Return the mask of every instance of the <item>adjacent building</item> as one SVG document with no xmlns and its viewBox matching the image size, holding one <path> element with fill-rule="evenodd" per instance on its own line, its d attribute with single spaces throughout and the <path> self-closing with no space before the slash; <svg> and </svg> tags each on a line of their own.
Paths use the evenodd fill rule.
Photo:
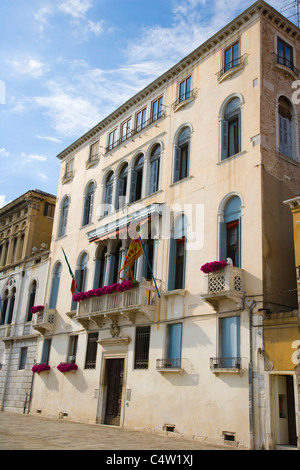
<svg viewBox="0 0 300 470">
<path fill-rule="evenodd" d="M 43 305 L 49 266 L 49 254 L 56 199 L 53 195 L 37 190 L 30 190 L 15 200 L 0 209 L 0 310 L 1 314 L 0 331 L 0 360 L 1 364 L 0 377 L 0 390 L 1 410 L 19 412 L 28 411 L 32 389 L 33 378 L 32 367 L 35 363 L 37 342 L 39 334 L 33 325 L 31 308 L 37 305 Z"/>
<path fill-rule="evenodd" d="M 296 281 L 294 265 L 293 226 L 289 207 L 281 203 L 299 194 L 300 174 L 298 109 L 294 99 L 295 85 L 300 73 L 300 29 L 263 1 L 259 0 L 194 51 L 117 109 L 58 155 L 61 167 L 53 229 L 49 274 L 43 310 L 36 315 L 40 336 L 36 361 L 46 370 L 35 375 L 31 412 L 54 417 L 160 432 L 171 432 L 209 442 L 233 445 L 242 448 L 273 448 L 282 443 L 272 400 L 274 389 L 266 379 L 268 371 L 263 355 L 265 315 L 286 315 L 297 308 Z M 136 236 L 136 226 L 144 245 L 144 254 L 137 259 L 132 267 L 135 284 L 121 282 L 123 262 L 128 258 L 131 240 Z M 299 397 L 295 392 L 296 372 L 289 368 L 289 391 L 294 394 L 295 438 L 292 445 L 299 446 Z M 70 292 L 73 273 L 77 287 L 74 298 Z"/>
</svg>

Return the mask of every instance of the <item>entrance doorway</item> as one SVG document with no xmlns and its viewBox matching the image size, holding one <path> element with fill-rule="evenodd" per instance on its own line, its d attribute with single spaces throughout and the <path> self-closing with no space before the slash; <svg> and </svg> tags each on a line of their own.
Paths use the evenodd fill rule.
<svg viewBox="0 0 300 470">
<path fill-rule="evenodd" d="M 295 409 L 295 403 L 293 379 L 293 375 L 276 375 L 273 379 L 273 410 L 275 445 L 287 445 L 296 446 L 297 444 L 296 422 Z"/>
<path fill-rule="evenodd" d="M 124 369 L 124 359 L 120 358 L 114 359 L 106 359 L 106 375 L 107 393 L 106 397 L 105 420 L 105 424 L 120 426 L 120 422 L 122 399 L 122 392 Z"/>
</svg>

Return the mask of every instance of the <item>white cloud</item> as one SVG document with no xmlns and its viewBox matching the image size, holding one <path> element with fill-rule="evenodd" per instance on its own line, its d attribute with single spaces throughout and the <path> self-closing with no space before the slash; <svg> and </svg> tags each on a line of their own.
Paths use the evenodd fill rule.
<svg viewBox="0 0 300 470">
<path fill-rule="evenodd" d="M 41 155 L 37 155 L 33 154 L 28 155 L 22 152 L 21 156 L 24 162 L 29 162 L 33 160 L 37 161 L 41 161 L 42 162 L 47 160 L 47 157 Z"/>
<path fill-rule="evenodd" d="M 45 72 L 49 70 L 44 63 L 37 59 L 30 57 L 29 58 L 22 60 L 14 60 L 10 61 L 11 64 L 15 70 L 19 75 L 28 75 L 33 78 L 40 78 Z"/>
<path fill-rule="evenodd" d="M 92 4 L 93 3 L 89 0 L 65 0 L 59 5 L 58 6 L 58 10 L 75 18 L 81 18 L 85 17 L 86 12 L 91 8 Z"/>
<path fill-rule="evenodd" d="M 0 208 L 4 207 L 7 203 L 6 200 L 6 196 L 4 195 L 0 195 Z"/>
<path fill-rule="evenodd" d="M 39 172 L 38 174 L 37 172 L 37 177 L 44 181 L 49 180 L 49 178 L 46 174 Z"/>
<path fill-rule="evenodd" d="M 4 148 L 0 148 L 0 157 L 7 157 L 9 156 L 9 152 L 3 147 Z"/>
<path fill-rule="evenodd" d="M 62 140 L 55 137 L 47 136 L 38 136 L 40 135 L 36 136 L 38 139 L 42 140 L 46 140 L 54 143 L 58 143 L 58 144 L 62 143 Z"/>
</svg>

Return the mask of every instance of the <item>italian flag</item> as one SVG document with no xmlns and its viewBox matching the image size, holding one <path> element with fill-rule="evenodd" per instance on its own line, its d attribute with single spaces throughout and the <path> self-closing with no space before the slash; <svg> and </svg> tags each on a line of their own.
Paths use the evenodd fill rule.
<svg viewBox="0 0 300 470">
<path fill-rule="evenodd" d="M 63 248 L 61 247 L 62 250 L 67 264 L 68 266 L 69 271 L 72 278 L 71 284 L 71 288 L 70 289 L 73 297 L 75 290 L 79 288 L 78 287 L 76 283 L 74 275 L 72 271 L 66 255 Z"/>
</svg>

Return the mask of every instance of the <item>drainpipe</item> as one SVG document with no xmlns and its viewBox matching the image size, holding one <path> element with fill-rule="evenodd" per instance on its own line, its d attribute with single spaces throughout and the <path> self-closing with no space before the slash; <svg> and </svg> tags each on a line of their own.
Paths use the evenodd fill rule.
<svg viewBox="0 0 300 470">
<path fill-rule="evenodd" d="M 254 450 L 255 445 L 254 438 L 254 407 L 253 386 L 253 359 L 252 361 L 253 348 L 252 344 L 253 338 L 252 330 L 253 326 L 253 322 L 252 318 L 253 310 L 256 304 L 255 300 L 246 300 L 246 307 L 248 308 L 249 316 L 249 363 L 248 372 L 249 394 L 249 417 L 250 439 L 250 450 Z"/>
</svg>

